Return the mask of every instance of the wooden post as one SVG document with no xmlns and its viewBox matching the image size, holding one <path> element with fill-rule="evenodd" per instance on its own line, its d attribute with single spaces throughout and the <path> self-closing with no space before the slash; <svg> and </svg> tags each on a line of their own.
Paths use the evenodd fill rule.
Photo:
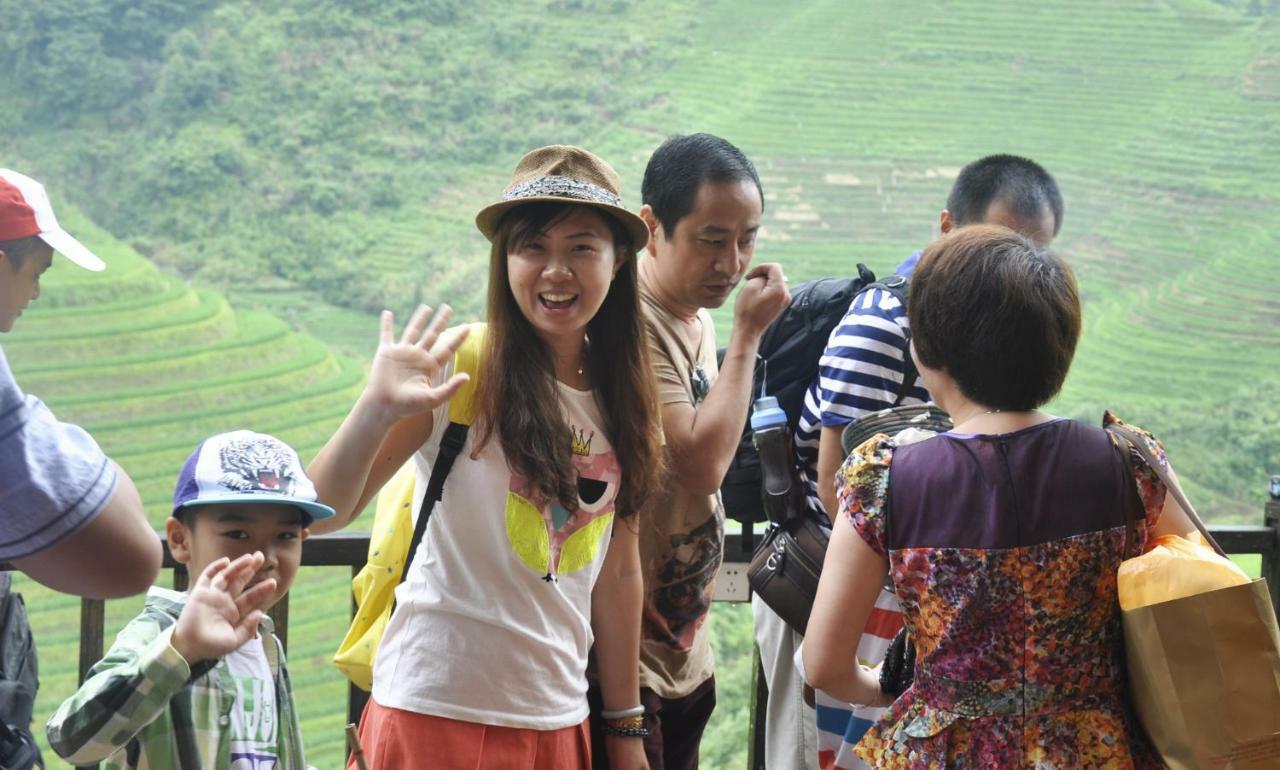
<svg viewBox="0 0 1280 770">
<path fill-rule="evenodd" d="M 752 669 L 752 688 L 750 706 L 750 731 L 748 749 L 748 770 L 766 770 L 764 745 L 765 723 L 767 716 L 768 689 L 758 646 L 753 644 Z"/>
<path fill-rule="evenodd" d="M 83 684 L 91 667 L 103 658 L 104 649 L 105 604 L 104 600 L 81 598 L 79 666 L 79 682 Z M 78 770 L 99 770 L 100 764 L 78 766 Z"/>
<path fill-rule="evenodd" d="M 83 598 L 81 602 L 79 668 L 79 680 L 81 684 L 86 680 L 89 669 L 104 657 L 105 601 L 98 599 Z"/>
<path fill-rule="evenodd" d="M 1270 529 L 1273 534 L 1269 548 L 1262 553 L 1261 574 L 1267 581 L 1274 608 L 1280 613 L 1280 499 L 1269 499 L 1264 510 L 1264 525 Z"/>
<path fill-rule="evenodd" d="M 287 592 L 278 603 L 267 611 L 268 616 L 271 618 L 274 624 L 275 635 L 279 638 L 282 646 L 287 654 L 288 650 L 288 631 L 289 597 Z"/>
</svg>

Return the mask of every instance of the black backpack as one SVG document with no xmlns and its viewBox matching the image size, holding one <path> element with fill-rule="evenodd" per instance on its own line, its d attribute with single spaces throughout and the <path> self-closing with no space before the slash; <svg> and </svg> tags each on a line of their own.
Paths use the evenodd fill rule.
<svg viewBox="0 0 1280 770">
<path fill-rule="evenodd" d="M 890 291 L 906 307 L 907 278 L 894 274 L 881 281 L 864 264 L 858 263 L 855 277 L 810 280 L 791 288 L 791 304 L 765 332 L 760 343 L 753 387 L 754 398 L 775 396 L 787 417 L 789 430 L 794 434 L 800 418 L 806 393 L 816 376 L 831 333 L 848 311 L 855 297 L 870 287 Z M 753 524 L 766 520 L 761 494 L 762 476 L 759 458 L 752 441 L 749 418 L 744 427 L 738 448 L 721 485 L 722 499 L 726 516 L 744 524 L 744 533 L 751 533 Z M 908 371 L 897 397 L 900 404 L 916 378 L 913 364 L 908 356 Z"/>
<path fill-rule="evenodd" d="M 27 770 L 45 767 L 30 729 L 38 680 L 36 651 L 22 596 L 10 591 L 11 574 L 0 571 L 0 770 Z"/>
</svg>

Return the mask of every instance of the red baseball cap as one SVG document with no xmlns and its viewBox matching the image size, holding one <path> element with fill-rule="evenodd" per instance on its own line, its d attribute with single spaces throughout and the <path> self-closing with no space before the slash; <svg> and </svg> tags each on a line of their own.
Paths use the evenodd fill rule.
<svg viewBox="0 0 1280 770">
<path fill-rule="evenodd" d="M 0 168 L 0 241 L 38 236 L 50 246 L 76 264 L 91 271 L 103 271 L 106 266 L 103 261 L 58 225 L 43 185 L 30 177 L 9 169 Z"/>
</svg>

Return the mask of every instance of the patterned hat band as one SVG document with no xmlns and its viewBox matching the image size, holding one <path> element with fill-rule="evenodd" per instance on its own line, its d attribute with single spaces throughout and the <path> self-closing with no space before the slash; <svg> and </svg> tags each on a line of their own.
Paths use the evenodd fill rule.
<svg viewBox="0 0 1280 770">
<path fill-rule="evenodd" d="M 508 188 L 503 194 L 503 200 L 509 200 L 547 196 L 568 198 L 621 207 L 621 198 L 596 184 L 569 177 L 552 175 L 538 178 Z"/>
</svg>

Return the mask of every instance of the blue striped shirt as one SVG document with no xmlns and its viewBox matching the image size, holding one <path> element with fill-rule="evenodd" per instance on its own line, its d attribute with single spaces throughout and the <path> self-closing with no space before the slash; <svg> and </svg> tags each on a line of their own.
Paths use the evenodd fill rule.
<svg viewBox="0 0 1280 770">
<path fill-rule="evenodd" d="M 808 389 L 795 436 L 795 448 L 811 510 L 825 513 L 818 494 L 817 467 L 821 428 L 843 426 L 865 415 L 893 406 L 902 383 L 909 341 L 909 325 L 906 309 L 891 292 L 874 288 L 859 293 L 853 300 L 847 313 L 832 331 L 820 362 L 817 376 Z M 903 404 L 929 401 L 929 395 L 918 378 L 904 399 Z M 915 263 L 910 256 L 898 269 L 899 274 L 908 274 Z"/>
</svg>

